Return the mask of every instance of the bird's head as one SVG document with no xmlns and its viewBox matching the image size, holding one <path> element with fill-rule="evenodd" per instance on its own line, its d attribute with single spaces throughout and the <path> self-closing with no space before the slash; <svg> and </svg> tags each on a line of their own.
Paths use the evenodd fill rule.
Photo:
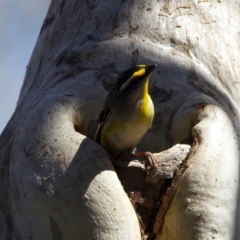
<svg viewBox="0 0 240 240">
<path fill-rule="evenodd" d="M 157 65 L 156 64 L 154 65 L 148 65 L 150 66 L 142 65 L 137 65 L 134 67 L 127 70 L 118 78 L 116 83 L 113 87 L 111 92 L 115 98 L 124 99 L 130 97 L 135 96 L 142 93 L 147 83 L 147 87 L 148 89 L 148 85 L 149 77 L 150 75 Z"/>
</svg>

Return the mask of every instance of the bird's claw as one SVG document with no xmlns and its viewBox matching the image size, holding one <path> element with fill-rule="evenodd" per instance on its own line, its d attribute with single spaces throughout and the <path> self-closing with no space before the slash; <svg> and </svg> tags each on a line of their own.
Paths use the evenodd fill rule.
<svg viewBox="0 0 240 240">
<path fill-rule="evenodd" d="M 139 156 L 145 156 L 147 158 L 147 162 L 150 167 L 150 168 L 154 168 L 157 169 L 158 167 L 157 160 L 154 155 L 150 152 L 141 152 L 137 153 L 132 153 L 131 155 L 136 157 Z"/>
</svg>

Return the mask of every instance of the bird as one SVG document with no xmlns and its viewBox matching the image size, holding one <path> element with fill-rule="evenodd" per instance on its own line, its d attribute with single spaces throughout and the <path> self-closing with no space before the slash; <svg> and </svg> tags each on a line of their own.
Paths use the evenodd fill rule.
<svg viewBox="0 0 240 240">
<path fill-rule="evenodd" d="M 149 165 L 155 165 L 156 163 L 154 156 L 148 152 L 138 153 L 135 152 L 137 144 L 151 127 L 154 116 L 154 106 L 148 91 L 149 87 L 150 75 L 156 67 L 156 64 L 147 66 L 143 64 L 139 64 L 124 71 L 119 77 L 114 84 L 106 98 L 104 106 L 99 116 L 97 128 L 95 134 L 95 141 L 105 149 L 111 159 L 117 159 L 125 152 L 130 152 L 132 156 L 140 156 L 144 155 L 148 158 Z"/>
</svg>

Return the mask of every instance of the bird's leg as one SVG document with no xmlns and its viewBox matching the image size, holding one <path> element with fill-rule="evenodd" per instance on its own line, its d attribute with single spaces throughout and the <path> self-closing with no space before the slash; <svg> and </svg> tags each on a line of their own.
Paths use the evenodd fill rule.
<svg viewBox="0 0 240 240">
<path fill-rule="evenodd" d="M 140 152 L 136 153 L 134 152 L 130 155 L 135 157 L 144 156 L 147 158 L 149 166 L 151 167 L 158 168 L 157 160 L 154 155 L 150 152 Z"/>
</svg>

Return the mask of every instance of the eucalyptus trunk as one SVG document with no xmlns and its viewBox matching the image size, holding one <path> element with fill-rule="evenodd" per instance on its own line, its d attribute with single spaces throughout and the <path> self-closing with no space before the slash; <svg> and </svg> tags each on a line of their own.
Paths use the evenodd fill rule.
<svg viewBox="0 0 240 240">
<path fill-rule="evenodd" d="M 222 1 L 193 0 L 189 1 L 148 0 L 99 0 L 79 1 L 75 0 L 61 1 L 52 0 L 51 4 L 28 65 L 16 109 L 0 137 L 0 187 L 0 239 L 68 240 L 114 239 L 143 239 L 152 236 L 159 240 L 171 240 L 213 239 L 222 240 L 239 239 L 239 146 L 240 116 L 239 112 L 240 94 L 239 68 L 240 56 L 240 2 L 236 0 Z M 184 170 L 178 176 L 177 180 L 166 180 L 176 187 L 173 195 L 162 217 L 162 224 L 156 225 L 155 217 L 149 230 L 141 226 L 141 220 L 136 214 L 137 208 L 126 193 L 127 186 L 120 182 L 123 169 L 117 175 L 112 163 L 102 148 L 92 140 L 98 117 L 109 89 L 122 71 L 141 63 L 146 64 L 157 64 L 157 68 L 152 75 L 150 89 L 155 108 L 155 115 L 152 127 L 139 144 L 138 149 L 143 151 L 160 152 L 168 149 L 176 144 L 187 145 L 191 147 Z M 154 190 L 163 193 L 161 199 L 165 199 L 167 192 L 154 186 Z M 141 180 L 137 189 L 141 189 Z M 153 187 L 150 183 L 148 190 Z"/>
</svg>

